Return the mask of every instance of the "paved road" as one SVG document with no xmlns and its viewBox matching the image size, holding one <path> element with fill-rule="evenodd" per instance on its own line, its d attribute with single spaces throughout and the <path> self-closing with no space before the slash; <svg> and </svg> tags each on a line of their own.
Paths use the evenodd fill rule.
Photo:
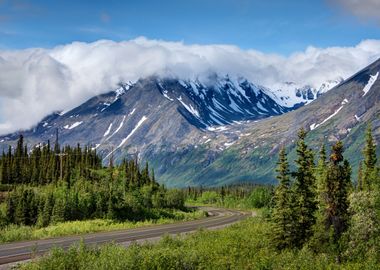
<svg viewBox="0 0 380 270">
<path fill-rule="evenodd" d="M 82 240 L 89 245 L 94 245 L 111 242 L 121 243 L 128 246 L 132 242 L 152 239 L 160 237 L 166 234 L 178 234 L 192 232 L 200 228 L 216 228 L 225 226 L 246 218 L 253 213 L 217 208 L 204 208 L 203 210 L 208 211 L 210 216 L 202 219 L 184 222 L 179 222 L 174 224 L 156 225 L 140 228 L 124 230 L 97 233 L 75 236 L 64 237 L 41 240 L 18 242 L 0 245 L 0 265 L 8 264 L 30 259 L 32 255 L 40 255 L 45 253 L 55 246 L 58 247 L 67 248 L 73 244 Z"/>
</svg>

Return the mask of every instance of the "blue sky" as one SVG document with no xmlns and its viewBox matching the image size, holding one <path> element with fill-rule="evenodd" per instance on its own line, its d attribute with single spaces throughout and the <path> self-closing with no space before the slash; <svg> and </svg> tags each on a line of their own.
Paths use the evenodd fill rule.
<svg viewBox="0 0 380 270">
<path fill-rule="evenodd" d="M 293 52 L 303 50 L 310 45 L 318 47 L 341 46 L 353 46 L 365 39 L 378 39 L 380 35 L 380 25 L 378 20 L 354 16 L 343 6 L 338 4 L 344 0 L 268 0 L 264 1 L 248 0 L 178 0 L 94 1 L 53 1 L 37 0 L 33 1 L 15 0 L 0 0 L 0 49 L 19 49 L 33 47 L 42 47 L 47 48 L 76 41 L 92 42 L 100 39 L 127 40 L 142 36 L 152 39 L 160 39 L 174 41 L 182 41 L 189 45 L 194 43 L 203 44 L 234 44 L 244 49 L 251 48 L 266 52 L 271 52 L 287 55 Z"/>
<path fill-rule="evenodd" d="M 274 89 L 289 81 L 318 88 L 326 81 L 347 78 L 370 63 L 380 58 L 380 0 L 178 0 L 127 0 L 123 1 L 75 0 L 0 0 L 0 134 L 31 128 L 47 115 L 53 112 L 72 109 L 91 97 L 114 89 L 120 81 L 133 81 L 154 75 L 173 76 L 183 79 L 207 78 L 210 72 L 233 77 L 242 76 L 255 83 Z M 48 50 L 38 48 L 53 48 Z"/>
</svg>

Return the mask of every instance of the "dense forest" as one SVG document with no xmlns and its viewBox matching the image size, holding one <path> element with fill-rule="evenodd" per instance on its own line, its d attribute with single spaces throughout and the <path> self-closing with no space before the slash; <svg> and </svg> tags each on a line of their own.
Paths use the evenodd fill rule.
<svg viewBox="0 0 380 270">
<path fill-rule="evenodd" d="M 124 160 L 118 165 L 111 164 L 107 167 L 102 168 L 102 159 L 95 151 L 87 147 L 81 148 L 79 144 L 75 149 L 68 146 L 60 148 L 58 140 L 52 148 L 49 142 L 45 145 L 38 145 L 29 151 L 24 143 L 24 139 L 21 135 L 14 149 L 10 148 L 7 153 L 3 153 L 0 162 L 1 184 L 9 190 L 5 198 L 5 211 L 0 212 L 0 226 L 2 227 L 12 224 L 43 227 L 65 221 L 80 220 L 103 218 L 119 220 L 142 220 L 150 218 L 158 218 L 159 213 L 154 209 L 184 209 L 184 194 L 180 191 L 167 189 L 156 182 L 153 170 L 149 169 L 148 162 L 142 168 L 136 160 Z"/>
<path fill-rule="evenodd" d="M 350 163 L 344 158 L 344 145 L 339 141 L 332 145 L 329 156 L 327 156 L 325 145 L 321 146 L 317 164 L 313 163 L 315 154 L 305 143 L 306 133 L 303 129 L 298 132 L 296 170 L 290 173 L 285 148 L 281 149 L 277 171 L 277 176 L 279 183 L 275 190 L 274 205 L 271 218 L 272 228 L 272 241 L 275 247 L 280 250 L 289 249 L 300 249 L 306 247 L 316 253 L 328 254 L 335 257 L 337 263 L 343 260 L 364 259 L 369 256 L 380 263 L 380 180 L 379 169 L 377 165 L 376 148 L 370 124 L 366 133 L 366 143 L 363 152 L 364 157 L 361 163 L 357 179 L 352 180 Z"/>
<path fill-rule="evenodd" d="M 3 151 L 0 160 L 0 183 L 5 184 L 23 184 L 42 185 L 55 182 L 62 180 L 69 184 L 71 180 L 80 177 L 91 178 L 91 170 L 102 168 L 102 159 L 96 152 L 87 146 L 82 149 L 80 145 L 74 148 L 67 146 L 60 148 L 57 137 L 56 142 L 52 148 L 50 141 L 43 145 L 38 145 L 34 147 L 29 151 L 22 135 L 21 135 L 14 150 L 10 145 L 7 152 Z"/>
</svg>

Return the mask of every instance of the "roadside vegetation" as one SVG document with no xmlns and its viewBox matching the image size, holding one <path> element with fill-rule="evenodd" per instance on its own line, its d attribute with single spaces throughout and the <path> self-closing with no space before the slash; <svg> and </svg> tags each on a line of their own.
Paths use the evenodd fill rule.
<svg viewBox="0 0 380 270">
<path fill-rule="evenodd" d="M 204 203 L 224 206 L 233 201 L 230 205 L 240 207 L 257 207 L 255 198 L 259 198 L 260 206 L 269 208 L 268 214 L 246 220 L 219 231 L 200 231 L 185 238 L 166 237 L 157 244 L 134 245 L 128 249 L 112 244 L 96 247 L 88 247 L 82 244 L 73 247 L 69 250 L 55 249 L 48 255 L 20 267 L 24 269 L 361 269 L 380 269 L 380 183 L 379 168 L 376 155 L 376 146 L 369 126 L 366 135 L 366 145 L 363 151 L 364 157 L 357 177 L 352 177 L 350 164 L 345 160 L 343 144 L 339 141 L 333 144 L 328 154 L 325 146 L 321 146 L 320 152 L 317 156 L 305 142 L 306 134 L 305 130 L 300 130 L 297 145 L 297 154 L 294 171 L 290 171 L 286 149 L 281 150 L 276 172 L 279 183 L 276 187 L 272 198 L 266 199 L 268 194 L 272 194 L 267 189 L 253 188 L 245 195 L 240 197 L 232 194 L 238 189 L 230 189 L 230 193 L 224 189 L 201 191 L 189 188 L 185 193 L 189 202 Z M 316 163 L 315 156 L 319 157 Z"/>
<path fill-rule="evenodd" d="M 160 210 L 160 213 L 156 213 L 159 218 L 153 219 L 146 219 L 142 221 L 121 221 L 109 219 L 97 219 L 78 221 L 70 221 L 59 223 L 45 227 L 16 225 L 10 225 L 3 228 L 0 232 L 0 242 L 3 243 L 27 240 L 34 240 L 65 236 L 74 235 L 78 235 L 90 233 L 109 231 L 127 229 L 131 229 L 148 226 L 174 223 L 180 221 L 186 221 L 198 219 L 206 217 L 205 211 L 191 210 L 190 209 L 186 211 L 176 210 Z"/>
<path fill-rule="evenodd" d="M 257 185 L 247 183 L 245 184 L 240 184 L 218 187 L 205 188 L 201 187 L 188 187 L 184 192 L 186 200 L 186 204 L 191 205 L 208 205 L 213 206 L 246 210 L 264 208 L 268 208 L 271 206 L 274 189 L 274 187 L 269 185 L 265 186 Z"/>
<path fill-rule="evenodd" d="M 9 148 L 8 153 L 3 153 L 0 159 L 0 178 L 2 186 L 0 209 L 0 242 L 35 239 L 72 234 L 78 234 L 106 230 L 135 227 L 136 226 L 171 222 L 202 217 L 203 213 L 184 207 L 185 198 L 182 190 L 167 189 L 155 181 L 154 172 L 150 170 L 147 163 L 142 167 L 134 160 L 125 160 L 119 165 L 113 165 L 112 158 L 108 167 L 102 167 L 101 158 L 95 151 L 87 147 L 81 149 L 79 145 L 75 148 L 65 147 L 61 149 L 57 141 L 52 148 L 49 142 L 45 145 L 38 145 L 29 151 L 24 143 L 22 135 L 19 140 L 15 149 Z"/>
</svg>

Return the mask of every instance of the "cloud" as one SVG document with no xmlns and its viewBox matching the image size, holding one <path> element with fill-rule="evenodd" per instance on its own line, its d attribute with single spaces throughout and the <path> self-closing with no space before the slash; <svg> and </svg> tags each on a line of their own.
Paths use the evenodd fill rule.
<svg viewBox="0 0 380 270">
<path fill-rule="evenodd" d="M 120 42 L 105 40 L 90 43 L 75 42 L 50 49 L 0 50 L 0 120 L 0 135 L 17 130 L 30 128 L 48 114 L 58 110 L 65 110 L 75 107 L 94 95 L 107 92 L 115 88 L 119 81 L 134 81 L 151 75 L 172 76 L 184 79 L 207 78 L 211 71 L 222 75 L 243 76 L 256 83 L 269 87 L 275 87 L 279 82 L 290 81 L 317 86 L 330 79 L 335 79 L 340 76 L 346 78 L 380 57 L 380 40 L 366 40 L 353 47 L 309 48 L 302 52 L 298 52 L 286 57 L 274 54 L 267 54 L 254 50 L 243 50 L 238 47 L 229 45 L 187 45 L 180 42 L 169 42 L 157 40 L 149 40 L 143 37 L 132 40 Z"/>
<path fill-rule="evenodd" d="M 378 0 L 328 0 L 332 3 L 342 8 L 346 11 L 360 18 L 360 19 L 369 20 L 374 19 L 379 22 L 380 22 L 380 1 Z"/>
</svg>

